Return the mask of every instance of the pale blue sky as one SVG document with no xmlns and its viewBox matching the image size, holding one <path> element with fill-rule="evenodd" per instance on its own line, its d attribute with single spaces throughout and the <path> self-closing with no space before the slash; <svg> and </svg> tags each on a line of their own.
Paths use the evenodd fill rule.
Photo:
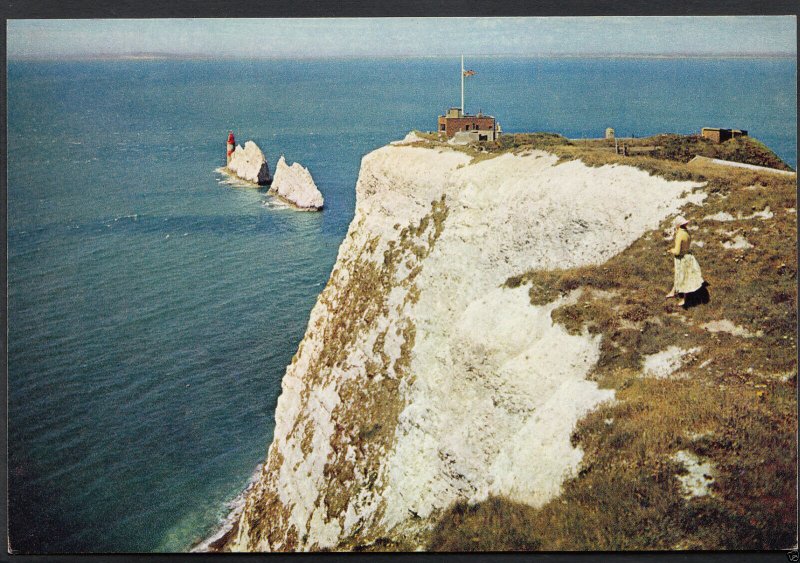
<svg viewBox="0 0 800 563">
<path fill-rule="evenodd" d="M 48 58 L 147 53 L 233 57 L 315 57 L 338 56 L 481 55 L 506 54 L 527 55 L 600 54 L 724 54 L 777 53 L 796 54 L 796 18 L 792 16 L 753 16 L 693 17 L 574 17 L 473 18 L 185 19 L 95 20 L 8 20 L 7 49 L 9 58 Z"/>
</svg>

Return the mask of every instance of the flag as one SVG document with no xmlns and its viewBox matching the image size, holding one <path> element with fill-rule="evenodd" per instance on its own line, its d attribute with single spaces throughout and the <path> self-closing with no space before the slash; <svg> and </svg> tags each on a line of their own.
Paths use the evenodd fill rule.
<svg viewBox="0 0 800 563">
<path fill-rule="evenodd" d="M 465 78 L 466 77 L 472 76 L 476 74 L 476 71 L 472 70 L 466 70 L 462 72 Z"/>
</svg>

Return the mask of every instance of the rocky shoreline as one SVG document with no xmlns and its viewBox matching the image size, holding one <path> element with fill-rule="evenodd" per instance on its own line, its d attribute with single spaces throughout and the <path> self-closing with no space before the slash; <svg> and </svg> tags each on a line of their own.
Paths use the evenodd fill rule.
<svg viewBox="0 0 800 563">
<path fill-rule="evenodd" d="M 239 523 L 245 504 L 245 500 L 257 481 L 263 468 L 263 464 L 259 464 L 254 472 L 251 476 L 245 489 L 227 505 L 230 510 L 217 529 L 210 536 L 191 547 L 189 551 L 193 553 L 218 552 L 223 551 L 224 546 L 230 542 L 236 535 L 238 531 Z"/>
</svg>

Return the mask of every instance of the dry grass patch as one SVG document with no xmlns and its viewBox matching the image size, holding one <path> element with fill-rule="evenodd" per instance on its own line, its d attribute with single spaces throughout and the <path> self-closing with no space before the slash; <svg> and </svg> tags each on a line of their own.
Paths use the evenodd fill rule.
<svg viewBox="0 0 800 563">
<path fill-rule="evenodd" d="M 545 150 L 553 153 L 559 147 L 572 145 L 571 141 L 560 135 L 553 133 L 512 133 L 504 134 L 495 141 L 475 142 L 464 145 L 457 145 L 449 144 L 445 138 L 433 133 L 416 133 L 423 140 L 410 143 L 414 146 L 452 150 L 464 153 L 471 157 L 470 164 L 475 164 L 482 161 L 490 159 L 509 152 L 516 154 L 523 153 L 533 150 Z"/>
<path fill-rule="evenodd" d="M 717 144 L 698 135 L 663 134 L 639 139 L 618 139 L 619 143 L 629 146 L 629 156 L 616 154 L 614 140 L 601 139 L 591 140 L 571 140 L 554 133 L 505 133 L 495 141 L 471 143 L 467 145 L 451 145 L 436 133 L 415 133 L 424 140 L 412 143 L 416 146 L 446 148 L 470 155 L 472 164 L 507 153 L 522 154 L 534 150 L 543 150 L 559 156 L 560 162 L 579 159 L 589 166 L 600 166 L 612 164 L 630 165 L 671 180 L 704 180 L 706 176 L 724 178 L 727 172 L 713 170 L 719 166 L 703 166 L 688 168 L 684 165 L 697 155 L 784 170 L 793 170 L 760 141 L 751 137 L 738 138 Z"/>
<path fill-rule="evenodd" d="M 471 507 L 459 502 L 441 518 L 429 544 L 429 549 L 446 551 L 545 550 L 665 550 L 690 547 L 696 549 L 758 549 L 788 547 L 794 542 L 791 509 L 794 497 L 785 485 L 794 475 L 792 422 L 777 414 L 794 401 L 791 389 L 776 386 L 773 400 L 755 400 L 754 395 L 689 381 L 661 381 L 621 378 L 630 384 L 618 392 L 619 404 L 598 409 L 582 420 L 572 437 L 586 452 L 580 473 L 565 483 L 562 495 L 538 509 L 503 498 L 493 498 Z M 710 497 L 684 498 L 676 477 L 686 470 L 670 458 L 678 450 L 689 450 L 714 464 L 716 477 Z M 686 429 L 699 429 L 715 428 L 714 433 L 693 442 L 687 435 Z M 786 454 L 771 464 L 762 463 L 775 457 L 775 450 Z M 743 423 L 749 429 L 743 437 L 741 430 Z"/>
</svg>

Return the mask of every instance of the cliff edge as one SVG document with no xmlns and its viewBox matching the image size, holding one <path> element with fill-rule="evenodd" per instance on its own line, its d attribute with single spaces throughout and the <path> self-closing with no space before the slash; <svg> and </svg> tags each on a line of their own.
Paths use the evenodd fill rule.
<svg viewBox="0 0 800 563">
<path fill-rule="evenodd" d="M 528 288 L 505 283 L 520 272 L 603 264 L 689 203 L 701 204 L 706 197 L 701 182 L 667 180 L 633 167 L 614 164 L 591 168 L 578 160 L 559 162 L 558 156 L 537 150 L 503 154 L 476 162 L 464 151 L 414 145 L 382 147 L 364 157 L 358 179 L 356 212 L 328 283 L 312 310 L 306 334 L 284 377 L 276 412 L 275 436 L 259 480 L 250 492 L 235 535 L 224 549 L 245 551 L 348 549 L 390 541 L 416 548 L 441 514 L 459 500 L 477 504 L 491 496 L 512 498 L 531 507 L 541 506 L 559 494 L 564 480 L 576 476 L 583 453 L 570 439 L 578 419 L 616 394 L 586 378 L 600 357 L 601 336 L 588 330 L 570 331 L 550 317 L 554 309 L 576 302 L 577 292 L 568 292 L 534 305 Z"/>
</svg>

